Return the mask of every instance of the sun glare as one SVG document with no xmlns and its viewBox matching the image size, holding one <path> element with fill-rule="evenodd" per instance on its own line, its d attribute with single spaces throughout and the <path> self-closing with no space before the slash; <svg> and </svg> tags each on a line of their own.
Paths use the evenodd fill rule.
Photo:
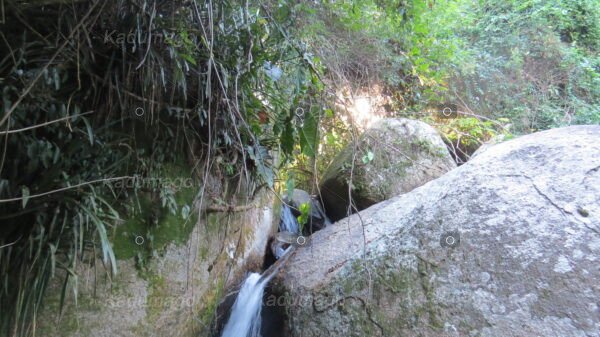
<svg viewBox="0 0 600 337">
<path fill-rule="evenodd" d="M 338 93 L 338 102 L 345 102 L 337 104 L 342 113 L 341 118 L 345 123 L 352 124 L 360 130 L 365 130 L 378 120 L 386 116 L 386 114 L 384 106 L 389 103 L 389 98 L 381 92 L 380 87 L 374 86 L 366 90 L 360 90 L 351 94 L 348 87 Z"/>
<path fill-rule="evenodd" d="M 380 118 L 374 111 L 370 97 L 356 97 L 351 107 L 350 111 L 352 115 L 352 118 L 356 124 L 363 128 L 367 128 L 374 122 Z"/>
</svg>

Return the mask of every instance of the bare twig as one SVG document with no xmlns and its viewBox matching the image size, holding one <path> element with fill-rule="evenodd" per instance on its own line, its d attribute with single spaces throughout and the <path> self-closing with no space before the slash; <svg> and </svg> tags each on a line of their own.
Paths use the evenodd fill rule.
<svg viewBox="0 0 600 337">
<path fill-rule="evenodd" d="M 0 135 L 5 135 L 17 133 L 26 131 L 45 126 L 58 122 L 65 120 L 67 120 L 75 117 L 87 115 L 92 113 L 95 111 L 90 111 L 70 116 L 68 116 L 50 121 L 43 123 L 19 129 L 3 131 L 0 131 Z"/>
<path fill-rule="evenodd" d="M 122 176 L 120 177 L 108 178 L 98 179 L 70 186 L 64 187 L 59 189 L 53 190 L 46 192 L 32 195 L 25 197 L 24 196 L 20 197 L 13 198 L 7 199 L 0 199 L 0 203 L 7 203 L 11 202 L 20 201 L 24 199 L 31 199 L 40 197 L 60 192 L 68 190 L 77 188 L 82 186 L 91 185 L 96 183 L 128 179 L 136 178 L 129 176 Z"/>
<path fill-rule="evenodd" d="M 4 245 L 0 246 L 0 249 L 8 247 L 13 245 L 21 240 L 22 237 L 20 237 L 14 241 L 10 243 L 8 243 Z"/>
<path fill-rule="evenodd" d="M 11 243 L 4 245 L 0 246 L 0 249 L 7 247 L 8 247 L 17 243 L 21 238 L 20 236 L 18 239 Z"/>
</svg>

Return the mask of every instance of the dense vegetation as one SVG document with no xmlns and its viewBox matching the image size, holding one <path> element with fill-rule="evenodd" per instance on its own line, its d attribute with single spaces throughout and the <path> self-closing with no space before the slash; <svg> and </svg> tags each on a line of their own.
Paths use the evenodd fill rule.
<svg viewBox="0 0 600 337">
<path fill-rule="evenodd" d="M 226 194 L 211 190 L 206 177 L 227 180 L 243 194 L 252 195 L 260 183 L 274 186 L 268 151 L 281 143 L 287 146 L 312 143 L 290 124 L 295 115 L 290 107 L 299 105 L 316 83 L 310 57 L 297 42 L 290 40 L 280 23 L 286 20 L 268 7 L 241 3 L 101 1 L 49 6 L 23 5 L 9 2 L 2 34 L 4 44 L 1 61 L 3 112 L 0 124 L 3 130 L 0 190 L 0 214 L 2 223 L 0 239 L 0 330 L 11 335 L 26 335 L 30 332 L 28 324 L 35 317 L 50 279 L 55 274 L 65 275 L 63 293 L 77 290 L 77 264 L 92 263 L 99 253 L 108 272 L 117 273 L 111 238 L 112 230 L 126 219 L 142 211 L 140 204 L 152 202 L 158 219 L 174 213 L 186 218 L 216 202 L 227 203 Z M 176 201 L 177 193 L 189 186 L 196 186 L 197 204 L 180 205 Z M 316 122 L 312 114 L 306 114 L 306 129 Z M 204 192 L 217 192 L 209 201 Z M 274 64 L 283 75 L 273 73 Z"/>
<path fill-rule="evenodd" d="M 365 86 L 373 92 L 368 94 L 387 97 L 381 115 L 420 118 L 439 127 L 459 161 L 465 160 L 482 142 L 498 134 L 520 134 L 573 124 L 600 123 L 600 62 L 598 46 L 600 39 L 600 3 L 596 0 L 560 1 L 537 0 L 519 1 L 377 1 L 331 1 L 317 6 L 297 5 L 305 11 L 301 21 L 306 38 L 323 61 L 329 81 L 329 87 L 352 87 L 355 96 L 363 94 Z"/>
<path fill-rule="evenodd" d="M 65 275 L 63 293 L 77 290 L 77 264 L 94 262 L 100 255 L 108 273 L 117 273 L 110 232 L 139 209 L 140 200 L 154 204 L 159 216 L 176 215 L 186 219 L 213 204 L 230 205 L 235 192 L 251 196 L 261 186 L 275 190 L 299 186 L 314 191 L 320 173 L 334 154 L 361 129 L 350 109 L 353 94 L 381 98 L 378 115 L 421 118 L 438 127 L 458 161 L 465 160 L 481 143 L 499 134 L 519 134 L 571 124 L 600 123 L 600 4 L 598 0 L 553 1 L 441 0 L 272 1 L 181 1 L 121 0 L 36 3 L 6 0 L 1 15 L 0 83 L 2 99 L 0 126 L 0 335 L 30 335 L 48 283 L 58 273 Z M 183 178 L 192 178 L 196 204 L 183 204 L 177 201 Z M 209 176 L 234 187 L 225 191 L 209 186 Z M 124 183 L 132 180 L 158 183 Z"/>
</svg>

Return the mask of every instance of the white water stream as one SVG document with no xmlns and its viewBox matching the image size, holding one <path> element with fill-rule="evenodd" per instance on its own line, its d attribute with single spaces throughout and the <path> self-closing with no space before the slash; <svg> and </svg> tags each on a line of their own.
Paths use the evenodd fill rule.
<svg viewBox="0 0 600 337">
<path fill-rule="evenodd" d="M 261 337 L 261 316 L 262 302 L 265 287 L 272 278 L 284 264 L 287 259 L 291 254 L 293 247 L 291 246 L 285 250 L 283 257 L 261 274 L 255 273 L 250 273 L 245 280 L 240 290 L 233 306 L 231 310 L 231 314 L 223 330 L 221 337 Z"/>
<path fill-rule="evenodd" d="M 282 249 L 278 254 L 279 261 L 268 269 L 263 274 L 253 273 L 249 274 L 242 285 L 234 304 L 231 310 L 231 314 L 223 330 L 221 337 L 261 337 L 261 317 L 262 301 L 265 287 L 283 264 L 285 259 L 279 257 L 286 257 L 290 255 L 291 246 L 285 250 Z M 290 208 L 286 205 L 282 206 L 281 220 L 279 230 L 282 232 L 299 233 L 299 226 L 297 220 L 293 215 Z"/>
<path fill-rule="evenodd" d="M 297 219 L 293 214 L 289 206 L 284 204 L 281 210 L 281 221 L 279 227 L 279 231 L 282 232 L 299 233 L 299 225 Z"/>
<path fill-rule="evenodd" d="M 244 282 L 232 308 L 231 315 L 223 330 L 222 337 L 260 337 L 262 300 L 265 286 L 271 278 L 261 278 L 261 275 L 257 273 L 251 273 Z"/>
</svg>

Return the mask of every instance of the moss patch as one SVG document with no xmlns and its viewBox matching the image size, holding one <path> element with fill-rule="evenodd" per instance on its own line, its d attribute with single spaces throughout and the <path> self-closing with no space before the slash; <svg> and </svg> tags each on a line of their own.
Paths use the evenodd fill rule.
<svg viewBox="0 0 600 337">
<path fill-rule="evenodd" d="M 164 185 L 163 189 L 165 194 L 172 193 L 171 208 L 163 204 L 164 196 L 157 196 L 152 192 L 141 189 L 125 204 L 130 206 L 125 222 L 119 225 L 113 230 L 112 237 L 113 249 L 118 259 L 128 259 L 136 257 L 141 260 L 146 260 L 155 253 L 163 250 L 168 244 L 173 243 L 180 245 L 186 243 L 198 219 L 197 214 L 192 208 L 197 189 L 193 184 L 181 184 Z M 164 170 L 164 177 L 162 182 L 181 182 L 183 177 L 190 180 L 191 174 L 180 167 L 174 166 Z"/>
<path fill-rule="evenodd" d="M 149 274 L 146 278 L 148 282 L 148 289 L 149 291 L 147 299 L 146 308 L 146 319 L 151 322 L 158 318 L 163 310 L 169 299 L 168 294 L 167 285 L 165 279 L 161 275 L 155 274 Z"/>
</svg>

